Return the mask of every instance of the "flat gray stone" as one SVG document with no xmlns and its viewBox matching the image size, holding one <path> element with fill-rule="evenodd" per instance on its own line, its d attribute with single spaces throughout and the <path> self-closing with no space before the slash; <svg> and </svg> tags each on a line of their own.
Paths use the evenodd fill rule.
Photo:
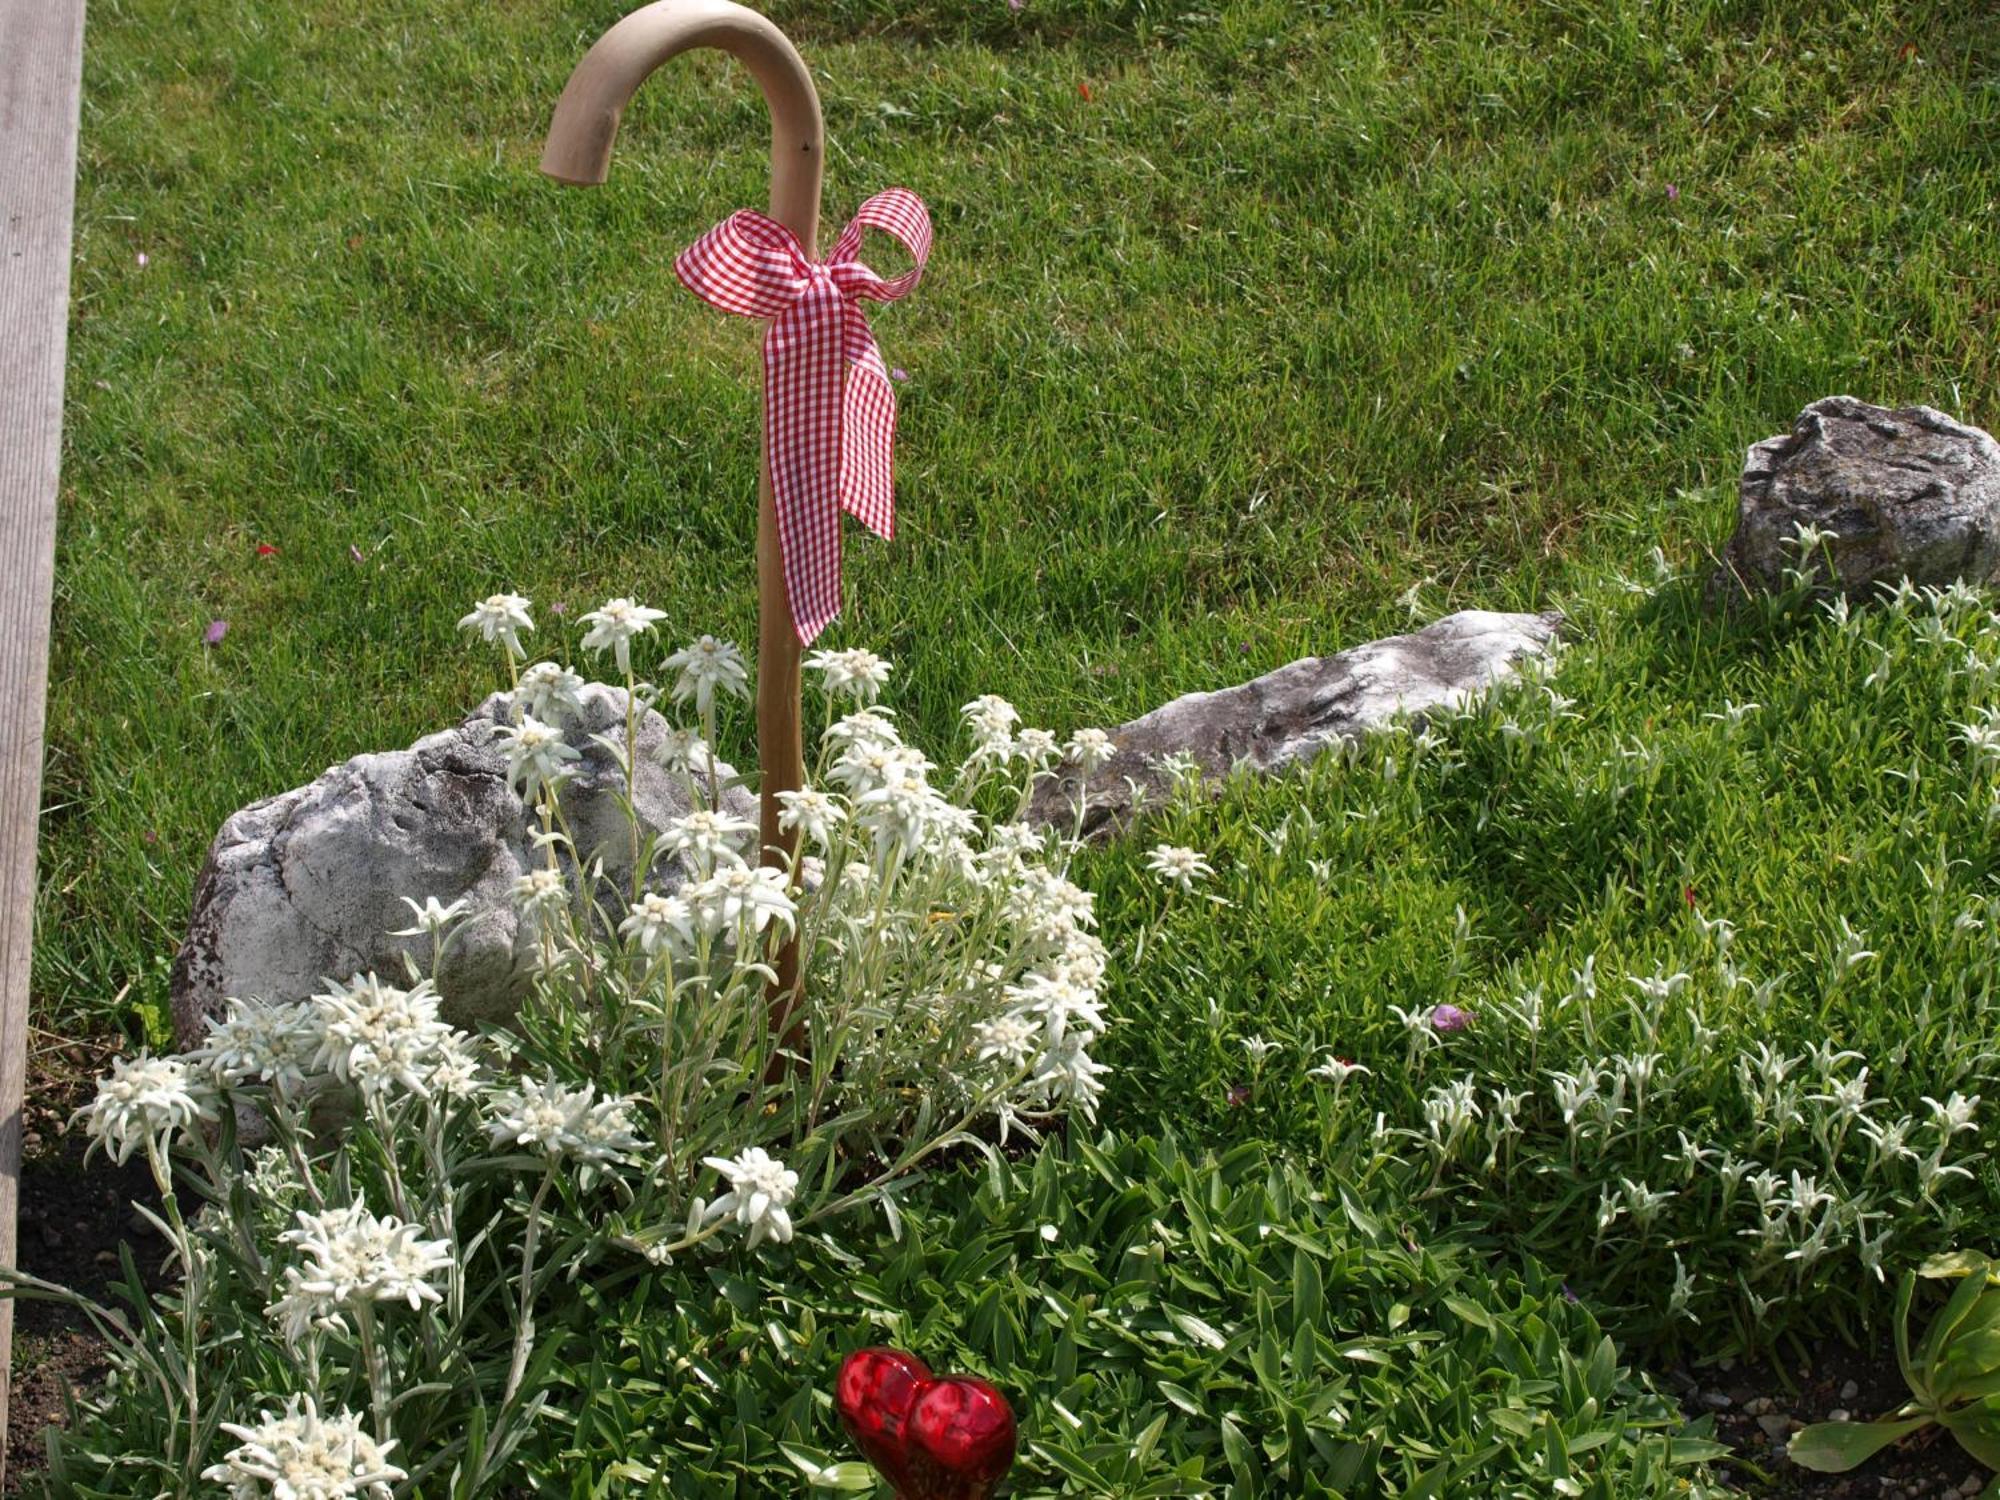
<svg viewBox="0 0 2000 1500">
<path fill-rule="evenodd" d="M 307 785 L 245 807 L 223 823 L 198 878 L 190 925 L 171 974 L 171 999 L 177 1035 L 188 1046 L 204 1035 L 203 1018 L 221 1013 L 225 997 L 256 997 L 275 1002 L 305 998 L 331 980 L 371 971 L 402 981 L 406 952 L 428 969 L 430 940 L 389 936 L 413 924 L 402 898 L 469 901 L 471 910 L 436 977 L 448 1019 L 467 1026 L 512 1015 L 526 989 L 533 934 L 523 934 L 508 895 L 513 882 L 541 859 L 530 840 L 530 811 L 506 780 L 504 755 L 494 742 L 503 700 L 496 694 L 456 728 L 424 738 L 406 750 L 358 755 Z M 625 692 L 594 683 L 582 693 L 583 714 L 564 733 L 583 756 L 561 799 L 570 830 L 584 856 L 602 853 L 607 881 L 616 889 L 630 889 L 630 826 L 617 796 L 622 780 L 607 750 L 590 742 L 592 733 L 623 733 Z M 653 759 L 669 726 L 649 710 L 640 723 L 636 803 L 645 829 L 656 831 L 690 809 L 683 782 Z M 755 800 L 736 788 L 724 793 L 729 808 L 755 821 Z M 681 872 L 663 861 L 653 872 L 654 888 L 672 889 Z"/>
<path fill-rule="evenodd" d="M 1991 436 L 1925 406 L 1886 409 L 1838 395 L 1806 406 L 1791 431 L 1752 446 L 1739 482 L 1739 520 L 1711 586 L 1712 596 L 1783 589 L 1785 569 L 1801 566 L 1797 545 L 1787 545 L 1804 525 L 1832 534 L 1825 553 L 1814 561 L 1822 582 L 1861 604 L 1906 578 L 1916 585 L 1989 584 L 2000 578 L 2000 447 Z"/>
<path fill-rule="evenodd" d="M 1450 615 L 1415 633 L 1374 641 L 1334 655 L 1298 661 L 1233 689 L 1185 695 L 1111 732 L 1116 754 L 1090 778 L 1085 833 L 1107 832 L 1124 823 L 1133 811 L 1133 784 L 1147 801 L 1166 793 L 1169 777 L 1158 768 L 1164 756 L 1190 755 L 1208 778 L 1221 778 L 1240 766 L 1262 773 L 1277 773 L 1407 716 L 1419 721 L 1429 711 L 1458 705 L 1510 675 L 1517 659 L 1545 654 L 1559 632 L 1561 616 L 1471 611 Z M 1045 779 L 1036 790 L 1026 818 L 1033 823 L 1073 827 L 1080 779 L 1072 772 Z"/>
</svg>

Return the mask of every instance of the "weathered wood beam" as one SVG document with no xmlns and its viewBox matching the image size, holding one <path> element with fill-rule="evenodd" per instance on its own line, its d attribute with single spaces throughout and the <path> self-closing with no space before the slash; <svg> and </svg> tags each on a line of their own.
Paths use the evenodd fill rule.
<svg viewBox="0 0 2000 1500">
<path fill-rule="evenodd" d="M 83 0 L 0 0 L 0 1266 L 15 1264 L 37 836 L 41 782 L 79 108 Z M 0 1300 L 0 1481 L 5 1476 L 7 1400 L 11 1372 L 12 1300 Z"/>
</svg>

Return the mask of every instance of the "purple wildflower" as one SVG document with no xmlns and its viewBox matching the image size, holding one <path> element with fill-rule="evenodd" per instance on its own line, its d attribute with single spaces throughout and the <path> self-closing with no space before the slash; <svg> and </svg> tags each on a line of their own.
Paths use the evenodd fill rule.
<svg viewBox="0 0 2000 1500">
<path fill-rule="evenodd" d="M 1448 1002 L 1435 1007 L 1431 1016 L 1431 1022 L 1435 1030 L 1441 1033 L 1452 1033 L 1465 1030 L 1471 1025 L 1472 1013 Z"/>
<path fill-rule="evenodd" d="M 204 633 L 203 639 L 205 644 L 211 647 L 218 646 L 223 640 L 229 628 L 227 620 L 217 619 L 210 622 Z"/>
<path fill-rule="evenodd" d="M 1667 183 L 1665 189 L 1665 193 L 1668 201 L 1673 202 L 1678 201 L 1680 194 L 1677 185 L 1671 183 Z"/>
</svg>

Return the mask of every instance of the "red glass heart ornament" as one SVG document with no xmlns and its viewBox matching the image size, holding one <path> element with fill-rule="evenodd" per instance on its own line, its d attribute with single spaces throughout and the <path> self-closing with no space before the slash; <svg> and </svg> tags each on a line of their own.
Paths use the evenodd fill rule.
<svg viewBox="0 0 2000 1500">
<path fill-rule="evenodd" d="M 836 1378 L 835 1405 L 843 1426 L 869 1462 L 889 1481 L 899 1494 L 909 1494 L 911 1482 L 906 1460 L 905 1431 L 909 1416 L 932 1372 L 914 1355 L 888 1348 L 864 1348 L 845 1358 Z"/>
<path fill-rule="evenodd" d="M 971 1376 L 934 1377 L 916 1357 L 892 1349 L 865 1349 L 847 1357 L 836 1380 L 836 1407 L 846 1430 L 866 1457 L 889 1482 L 902 1500 L 989 1500 L 1016 1455 L 1017 1423 L 1004 1396 L 988 1382 Z"/>
</svg>

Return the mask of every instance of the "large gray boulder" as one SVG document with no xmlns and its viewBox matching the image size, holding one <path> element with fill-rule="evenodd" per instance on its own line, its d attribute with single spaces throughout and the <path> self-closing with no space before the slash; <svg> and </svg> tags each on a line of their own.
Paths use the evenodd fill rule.
<svg viewBox="0 0 2000 1500">
<path fill-rule="evenodd" d="M 525 989 L 532 944 L 508 900 L 509 889 L 540 857 L 530 841 L 530 811 L 509 784 L 495 735 L 504 703 L 497 694 L 456 728 L 424 738 L 407 750 L 359 755 L 300 788 L 247 806 L 223 823 L 198 879 L 190 925 L 172 972 L 171 993 L 176 1032 L 185 1046 L 204 1034 L 203 1017 L 220 1013 L 225 996 L 301 999 L 333 980 L 368 971 L 401 978 L 407 952 L 428 968 L 430 940 L 389 936 L 413 924 L 402 897 L 469 901 L 472 913 L 447 950 L 438 981 L 447 1017 L 464 1026 L 513 1014 Z M 603 853 L 607 880 L 617 889 L 630 889 L 630 825 L 618 798 L 623 778 L 593 733 L 624 734 L 624 691 L 594 684 L 582 693 L 583 714 L 564 733 L 582 757 L 562 797 L 564 814 L 579 850 Z M 636 802 L 644 827 L 655 831 L 690 809 L 681 778 L 662 769 L 653 758 L 669 726 L 650 710 L 640 722 Z M 755 804 L 741 789 L 724 793 L 732 809 L 754 820 Z M 672 888 L 680 872 L 664 863 L 653 872 L 656 888 Z"/>
<path fill-rule="evenodd" d="M 1832 535 L 1813 565 L 1825 584 L 1862 603 L 1905 578 L 1917 585 L 1986 584 L 2000 577 L 2000 447 L 1990 435 L 1925 406 L 1888 409 L 1836 395 L 1806 406 L 1791 431 L 1752 446 L 1739 482 L 1739 520 L 1713 587 L 1724 596 L 1744 590 L 1780 590 L 1785 569 L 1802 565 L 1794 538 L 1804 525 Z"/>
<path fill-rule="evenodd" d="M 1458 705 L 1510 675 L 1517 660 L 1547 653 L 1560 628 L 1561 616 L 1464 611 L 1444 618 L 1415 633 L 1375 641 L 1329 656 L 1303 659 L 1233 689 L 1182 696 L 1112 732 L 1115 755 L 1089 778 L 1085 833 L 1109 832 L 1133 812 L 1134 788 L 1148 801 L 1169 790 L 1163 757 L 1190 755 L 1207 777 L 1222 777 L 1240 766 L 1267 773 L 1281 771 L 1406 716 L 1417 722 L 1426 712 Z M 1073 772 L 1041 782 L 1026 814 L 1033 823 L 1073 827 L 1080 786 Z"/>
</svg>

